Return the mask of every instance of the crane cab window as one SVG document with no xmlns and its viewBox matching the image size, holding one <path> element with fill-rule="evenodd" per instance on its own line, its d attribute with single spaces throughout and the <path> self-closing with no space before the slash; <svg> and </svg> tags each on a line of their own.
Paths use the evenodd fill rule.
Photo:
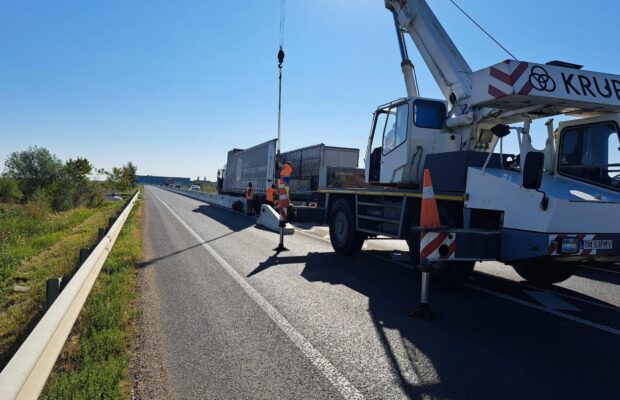
<svg viewBox="0 0 620 400">
<path fill-rule="evenodd" d="M 408 104 L 401 104 L 401 105 L 390 108 L 386 110 L 382 110 L 381 113 L 385 115 L 385 120 L 383 128 L 383 154 L 386 155 L 406 141 L 407 136 Z M 375 129 L 375 134 L 377 132 L 378 125 Z M 382 118 L 378 118 L 379 121 Z"/>
<path fill-rule="evenodd" d="M 598 185 L 620 190 L 620 145 L 618 135 L 618 128 L 616 124 L 611 122 L 607 122 L 589 125 L 570 127 L 563 130 L 561 134 L 560 155 L 558 169 L 560 174 Z"/>
<path fill-rule="evenodd" d="M 443 129 L 447 113 L 445 103 L 437 101 L 418 99 L 414 101 L 414 123 L 417 127 L 433 129 Z"/>
</svg>

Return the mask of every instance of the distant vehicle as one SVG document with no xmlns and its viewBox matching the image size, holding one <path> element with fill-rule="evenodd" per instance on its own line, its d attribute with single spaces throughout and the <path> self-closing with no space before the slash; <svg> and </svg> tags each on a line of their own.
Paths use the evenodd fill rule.
<svg viewBox="0 0 620 400">
<path fill-rule="evenodd" d="M 198 185 L 191 185 L 189 189 L 189 191 L 201 191 L 201 187 Z"/>
<path fill-rule="evenodd" d="M 105 199 L 108 201 L 122 201 L 122 197 L 116 194 L 113 193 L 111 194 L 106 195 Z"/>
</svg>

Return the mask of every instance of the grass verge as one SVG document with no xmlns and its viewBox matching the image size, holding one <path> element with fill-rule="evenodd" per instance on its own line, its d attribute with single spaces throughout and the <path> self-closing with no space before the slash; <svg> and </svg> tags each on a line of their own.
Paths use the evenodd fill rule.
<svg viewBox="0 0 620 400">
<path fill-rule="evenodd" d="M 98 277 L 96 282 L 66 343 L 42 394 L 41 399 L 121 399 L 130 397 L 131 386 L 127 381 L 128 367 L 131 351 L 137 332 L 135 321 L 137 313 L 137 272 L 135 265 L 142 259 L 142 240 L 141 236 L 142 204 L 140 200 L 134 207 Z"/>
<path fill-rule="evenodd" d="M 93 246 L 97 239 L 97 230 L 107 225 L 108 220 L 122 207 L 122 203 L 106 203 L 100 207 L 92 209 L 79 209 L 66 212 L 38 217 L 26 209 L 15 206 L 10 210 L 4 207 L 0 216 L 1 230 L 0 263 L 1 268 L 0 275 L 0 368 L 5 365 L 31 329 L 41 317 L 45 300 L 45 281 L 50 278 L 71 275 L 75 270 L 79 257 L 79 249 Z M 25 287 L 28 291 L 21 292 L 13 290 L 16 284 Z"/>
</svg>

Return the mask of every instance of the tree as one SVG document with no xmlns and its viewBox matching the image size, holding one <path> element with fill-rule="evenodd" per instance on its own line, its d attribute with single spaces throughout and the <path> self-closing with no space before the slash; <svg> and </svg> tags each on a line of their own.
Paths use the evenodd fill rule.
<svg viewBox="0 0 620 400">
<path fill-rule="evenodd" d="M 137 178 L 136 175 L 137 171 L 137 167 L 131 162 L 129 162 L 122 167 L 113 167 L 111 172 L 105 172 L 108 176 L 107 182 L 110 187 L 117 190 L 125 190 L 134 187 L 137 182 Z"/>
<path fill-rule="evenodd" d="M 5 202 L 10 203 L 19 201 L 23 195 L 19 188 L 18 182 L 13 178 L 0 176 L 0 202 Z"/>
<path fill-rule="evenodd" d="M 128 187 L 132 187 L 136 185 L 137 181 L 137 172 L 138 168 L 130 161 L 128 163 L 123 166 L 125 176 Z"/>
<path fill-rule="evenodd" d="M 26 150 L 21 152 L 17 151 L 10 154 L 5 161 L 5 165 L 6 169 L 5 174 L 7 177 L 15 179 L 18 183 L 21 191 L 26 199 L 30 199 L 37 189 L 44 189 L 51 185 L 54 180 L 58 177 L 62 167 L 62 162 L 54 155 L 44 148 L 36 146 L 31 146 Z"/>
<path fill-rule="evenodd" d="M 89 196 L 92 190 L 92 185 L 88 177 L 92 173 L 93 167 L 87 159 L 78 157 L 76 160 L 69 159 L 65 164 L 62 173 L 67 182 L 72 188 L 72 206 L 77 207 L 81 204 L 86 196 Z"/>
</svg>

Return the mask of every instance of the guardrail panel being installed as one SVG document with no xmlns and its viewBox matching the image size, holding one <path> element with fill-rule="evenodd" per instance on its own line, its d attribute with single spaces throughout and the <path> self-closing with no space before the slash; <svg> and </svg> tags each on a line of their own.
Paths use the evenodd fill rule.
<svg viewBox="0 0 620 400">
<path fill-rule="evenodd" d="M 29 399 L 37 399 L 41 392 L 49 375 L 94 284 L 100 271 L 135 203 L 140 192 L 137 192 L 103 238 L 98 244 L 48 310 L 0 374 L 0 400 Z"/>
</svg>

